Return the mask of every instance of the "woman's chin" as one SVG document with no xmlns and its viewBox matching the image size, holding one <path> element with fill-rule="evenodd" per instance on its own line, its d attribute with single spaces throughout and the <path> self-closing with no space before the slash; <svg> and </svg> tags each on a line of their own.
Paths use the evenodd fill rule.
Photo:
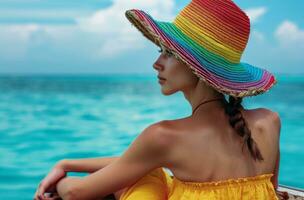
<svg viewBox="0 0 304 200">
<path fill-rule="evenodd" d="M 163 87 L 161 89 L 162 94 L 167 96 L 172 94 L 176 92 L 177 91 L 170 90 Z"/>
</svg>

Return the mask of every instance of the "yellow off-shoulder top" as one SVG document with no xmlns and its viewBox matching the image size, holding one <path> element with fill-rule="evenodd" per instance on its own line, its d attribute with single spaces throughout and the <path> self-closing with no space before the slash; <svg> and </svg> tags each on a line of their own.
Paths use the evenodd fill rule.
<svg viewBox="0 0 304 200">
<path fill-rule="evenodd" d="M 270 179 L 274 174 L 264 174 L 252 177 L 248 177 L 218 181 L 206 182 L 188 182 L 182 181 L 173 176 L 173 178 L 162 168 L 158 168 L 143 177 L 125 191 L 121 196 L 120 200 L 240 200 L 278 200 L 272 183 Z"/>
</svg>

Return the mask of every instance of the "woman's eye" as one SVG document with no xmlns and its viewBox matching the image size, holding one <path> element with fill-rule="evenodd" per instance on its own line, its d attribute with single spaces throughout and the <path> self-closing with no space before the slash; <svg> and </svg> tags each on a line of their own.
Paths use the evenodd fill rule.
<svg viewBox="0 0 304 200">
<path fill-rule="evenodd" d="M 172 56 L 173 55 L 171 51 L 167 49 L 159 48 L 161 49 L 158 49 L 159 54 L 160 53 L 161 53 L 165 52 L 163 53 L 167 56 Z"/>
</svg>

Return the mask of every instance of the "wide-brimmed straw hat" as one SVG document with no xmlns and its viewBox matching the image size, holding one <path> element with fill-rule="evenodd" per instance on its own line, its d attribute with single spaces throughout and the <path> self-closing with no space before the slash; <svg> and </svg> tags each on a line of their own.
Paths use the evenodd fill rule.
<svg viewBox="0 0 304 200">
<path fill-rule="evenodd" d="M 173 55 L 189 66 L 196 75 L 219 92 L 236 97 L 254 96 L 266 92 L 277 82 L 273 74 L 266 70 L 240 61 L 243 52 L 247 44 L 250 32 L 250 21 L 248 16 L 231 0 L 193 0 L 177 15 L 173 22 L 157 21 L 144 11 L 136 9 L 127 10 L 125 14 L 129 21 L 150 40 L 157 45 L 171 50 Z"/>
</svg>

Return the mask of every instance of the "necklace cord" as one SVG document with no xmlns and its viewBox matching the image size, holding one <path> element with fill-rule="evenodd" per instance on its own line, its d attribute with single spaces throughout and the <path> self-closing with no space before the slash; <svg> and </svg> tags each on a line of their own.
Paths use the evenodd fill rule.
<svg viewBox="0 0 304 200">
<path fill-rule="evenodd" d="M 221 100 L 223 100 L 222 96 L 221 98 L 209 99 L 211 100 L 204 101 L 199 104 L 193 109 L 192 114 L 192 116 L 199 107 L 200 106 L 207 103 L 214 101 Z"/>
</svg>

